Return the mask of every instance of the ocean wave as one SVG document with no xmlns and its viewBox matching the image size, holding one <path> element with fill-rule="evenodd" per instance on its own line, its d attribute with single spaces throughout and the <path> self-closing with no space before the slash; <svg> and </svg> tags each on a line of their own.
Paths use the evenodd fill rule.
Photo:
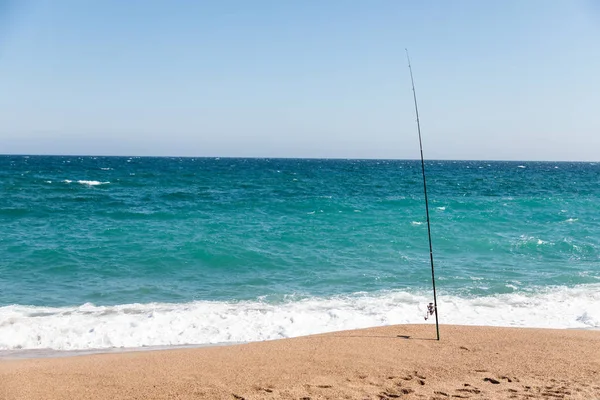
<svg viewBox="0 0 600 400">
<path fill-rule="evenodd" d="M 517 247 L 521 247 L 531 245 L 551 245 L 551 246 L 555 245 L 554 243 L 543 240 L 542 239 L 531 236 L 521 235 L 518 241 L 516 242 L 515 246 Z"/>
<path fill-rule="evenodd" d="M 78 180 L 77 183 L 82 185 L 93 186 L 108 184 L 110 184 L 111 183 L 107 181 L 103 182 L 94 180 Z M 61 182 L 69 184 L 74 182 L 73 181 L 73 180 L 66 179 Z"/>
<path fill-rule="evenodd" d="M 111 183 L 107 181 L 105 182 L 103 182 L 91 180 L 78 180 L 77 182 L 80 184 L 84 185 L 93 186 L 107 184 Z"/>
<path fill-rule="evenodd" d="M 376 294 L 358 294 L 328 298 L 310 298 L 274 304 L 262 301 L 222 302 L 201 301 L 179 304 L 160 303 L 101 306 L 86 304 L 76 307 L 40 307 L 13 305 L 0 308 L 0 350 L 35 349 L 78 350 L 243 342 L 269 340 L 342 330 L 396 324 L 422 323 L 431 294 L 418 292 L 389 291 Z M 572 287 L 558 287 L 541 289 L 534 293 L 521 292 L 481 297 L 464 297 L 440 294 L 439 299 L 440 323 L 451 324 L 551 328 L 600 328 L 600 283 Z"/>
</svg>

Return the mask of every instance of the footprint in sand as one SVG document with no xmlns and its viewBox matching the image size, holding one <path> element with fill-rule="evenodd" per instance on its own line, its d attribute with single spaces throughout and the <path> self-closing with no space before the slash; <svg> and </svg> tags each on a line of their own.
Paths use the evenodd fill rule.
<svg viewBox="0 0 600 400">
<path fill-rule="evenodd" d="M 255 391 L 260 392 L 272 393 L 274 392 L 274 388 L 272 385 L 264 386 L 258 385 L 254 385 L 253 388 Z"/>
<path fill-rule="evenodd" d="M 492 383 L 493 384 L 500 384 L 500 381 L 497 380 L 493 378 L 492 378 L 487 377 L 483 379 L 483 381 Z"/>
<path fill-rule="evenodd" d="M 421 375 L 416 371 L 414 371 L 414 376 L 416 376 L 418 378 L 423 380 L 427 378 L 426 377 Z"/>
<path fill-rule="evenodd" d="M 470 388 L 461 388 L 455 390 L 458 392 L 469 393 L 480 394 L 481 392 L 482 391 L 477 388 L 474 387 Z"/>
<path fill-rule="evenodd" d="M 383 400 L 386 399 L 390 399 L 399 398 L 402 396 L 399 394 L 391 393 L 387 392 L 383 392 L 379 394 L 378 397 Z"/>
</svg>

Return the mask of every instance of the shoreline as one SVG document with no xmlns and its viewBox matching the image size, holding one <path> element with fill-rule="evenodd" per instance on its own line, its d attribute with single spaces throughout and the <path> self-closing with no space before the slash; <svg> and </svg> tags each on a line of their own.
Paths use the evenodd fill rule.
<svg viewBox="0 0 600 400">
<path fill-rule="evenodd" d="M 356 294 L 326 298 L 311 297 L 305 300 L 270 304 L 259 300 L 235 303 L 198 301 L 190 303 L 156 303 L 107 306 L 97 306 L 87 303 L 80 306 L 50 308 L 13 305 L 0 308 L 2 315 L 9 322 L 0 326 L 0 358 L 24 358 L 57 356 L 90 352 L 97 353 L 130 350 L 149 350 L 167 347 L 212 344 L 247 343 L 266 340 L 275 340 L 329 332 L 389 325 L 423 323 L 424 305 L 430 299 L 423 295 L 396 289 L 368 294 Z M 476 325 L 560 329 L 600 329 L 600 283 L 568 287 L 551 287 L 532 291 L 479 297 L 439 296 L 445 307 L 443 323 L 470 326 Z"/>
<path fill-rule="evenodd" d="M 34 349 L 8 350 L 0 350 L 0 362 L 7 360 L 49 359 L 60 358 L 65 358 L 105 354 L 113 354 L 145 352 L 164 351 L 205 348 L 241 345 L 253 342 L 231 342 L 229 343 L 188 344 L 180 345 L 165 345 L 134 347 L 122 347 L 94 348 L 79 350 Z"/>
<path fill-rule="evenodd" d="M 482 326 L 440 325 L 441 341 L 436 341 L 432 325 L 396 325 L 234 345 L 168 349 L 157 351 L 128 351 L 67 357 L 0 360 L 0 397 L 7 400 L 46 399 L 156 398 L 205 399 L 360 399 L 425 398 L 429 399 L 456 398 L 600 398 L 600 330 L 513 328 Z"/>
<path fill-rule="evenodd" d="M 381 326 L 329 332 L 304 335 L 286 338 L 264 340 L 260 341 L 207 343 L 174 345 L 164 345 L 133 347 L 119 347 L 97 348 L 74 350 L 60 350 L 48 348 L 38 349 L 0 350 L 0 363 L 4 361 L 15 360 L 48 359 L 77 357 L 93 355 L 131 353 L 144 352 L 167 351 L 190 349 L 197 349 L 217 347 L 234 346 L 255 343 L 269 342 L 322 335 L 334 334 L 343 332 L 358 331 L 366 329 L 375 329 L 387 326 Z M 481 325 L 461 325 L 449 324 L 448 326 L 459 326 L 483 328 L 496 328 L 519 329 L 525 330 L 530 329 L 553 330 L 597 331 L 600 332 L 600 328 L 592 327 L 562 328 L 513 327 Z M 403 324 L 390 326 L 418 325 L 431 326 L 433 330 L 434 325 L 426 324 Z M 439 325 L 442 327 L 446 325 Z"/>
</svg>

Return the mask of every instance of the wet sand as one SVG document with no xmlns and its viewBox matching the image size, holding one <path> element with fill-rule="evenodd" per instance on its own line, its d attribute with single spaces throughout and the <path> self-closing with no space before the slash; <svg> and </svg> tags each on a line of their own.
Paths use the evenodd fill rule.
<svg viewBox="0 0 600 400">
<path fill-rule="evenodd" d="M 436 341 L 434 325 L 402 325 L 333 333 L 281 340 L 220 347 L 175 349 L 171 350 L 98 354 L 72 357 L 7 360 L 0 361 L 0 399 L 261 399 L 455 399 L 460 398 L 483 399 L 600 399 L 600 331 L 441 326 L 442 341 Z"/>
</svg>

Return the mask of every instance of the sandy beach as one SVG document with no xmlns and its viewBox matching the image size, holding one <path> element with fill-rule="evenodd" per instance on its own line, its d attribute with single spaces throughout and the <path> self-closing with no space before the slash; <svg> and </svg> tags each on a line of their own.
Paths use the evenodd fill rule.
<svg viewBox="0 0 600 400">
<path fill-rule="evenodd" d="M 309 399 L 444 399 L 448 398 L 497 399 L 553 398 L 600 399 L 600 331 L 528 329 L 484 327 L 441 326 L 441 342 L 434 340 L 435 328 L 431 325 L 401 325 L 340 332 L 281 340 L 221 347 L 104 354 L 59 358 L 0 361 L 0 398 L 8 400 L 17 399 Z"/>
</svg>

